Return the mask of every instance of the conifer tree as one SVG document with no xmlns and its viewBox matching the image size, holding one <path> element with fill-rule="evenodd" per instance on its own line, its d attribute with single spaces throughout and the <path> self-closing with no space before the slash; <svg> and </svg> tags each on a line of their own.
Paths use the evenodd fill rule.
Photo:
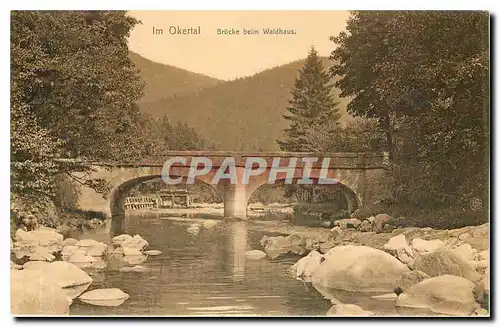
<svg viewBox="0 0 500 327">
<path fill-rule="evenodd" d="M 287 138 L 283 141 L 278 140 L 281 150 L 288 151 L 316 151 L 325 143 L 323 138 L 329 138 L 333 136 L 335 130 L 339 128 L 339 121 L 340 115 L 338 107 L 338 102 L 335 101 L 331 92 L 330 77 L 328 73 L 325 69 L 314 47 L 312 47 L 307 58 L 304 66 L 299 72 L 299 76 L 295 82 L 294 88 L 291 92 L 293 97 L 289 102 L 288 113 L 282 116 L 286 119 L 290 121 L 290 127 L 284 130 L 285 137 Z"/>
</svg>

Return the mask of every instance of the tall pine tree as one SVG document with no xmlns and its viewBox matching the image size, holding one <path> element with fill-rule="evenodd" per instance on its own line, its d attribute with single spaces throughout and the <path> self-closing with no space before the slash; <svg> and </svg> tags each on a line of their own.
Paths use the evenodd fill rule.
<svg viewBox="0 0 500 327">
<path fill-rule="evenodd" d="M 331 93 L 330 77 L 323 65 L 314 47 L 312 47 L 306 60 L 304 67 L 300 70 L 300 74 L 295 83 L 294 88 L 291 92 L 293 97 L 289 102 L 288 113 L 282 116 L 286 119 L 290 121 L 290 127 L 284 130 L 285 137 L 287 138 L 283 141 L 278 140 L 281 150 L 288 151 L 321 151 L 326 142 L 325 138 L 331 138 L 335 130 L 339 128 L 339 121 L 340 115 L 338 107 L 338 102 L 335 101 Z"/>
</svg>

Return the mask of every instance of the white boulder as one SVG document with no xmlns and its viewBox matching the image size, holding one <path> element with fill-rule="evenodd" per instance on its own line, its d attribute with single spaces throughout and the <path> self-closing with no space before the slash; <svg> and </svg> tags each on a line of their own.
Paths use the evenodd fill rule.
<svg viewBox="0 0 500 327">
<path fill-rule="evenodd" d="M 125 234 L 121 234 L 121 235 L 116 236 L 112 238 L 112 244 L 116 246 L 122 246 L 125 242 L 130 241 L 133 237 L 129 235 Z"/>
<path fill-rule="evenodd" d="M 61 287 L 54 282 L 44 274 L 41 274 L 35 270 L 11 270 L 11 312 L 15 315 L 69 315 L 69 307 L 72 301 L 66 296 Z"/>
<path fill-rule="evenodd" d="M 34 252 L 29 255 L 29 259 L 32 261 L 53 261 L 56 257 L 50 252 L 48 248 L 40 246 L 37 246 L 34 251 Z"/>
<path fill-rule="evenodd" d="M 23 268 L 27 270 L 36 271 L 45 276 L 56 284 L 60 286 L 67 296 L 71 298 L 75 298 L 88 288 L 92 282 L 92 279 L 89 275 L 74 264 L 63 261 L 56 261 L 49 264 L 29 265 Z"/>
<path fill-rule="evenodd" d="M 86 255 L 95 257 L 99 257 L 103 256 L 106 252 L 107 248 L 107 246 L 105 243 L 99 242 L 97 243 L 92 245 L 88 247 L 86 251 Z"/>
<path fill-rule="evenodd" d="M 444 242 L 438 239 L 434 240 L 427 241 L 419 238 L 416 238 L 412 240 L 412 244 L 411 244 L 414 251 L 418 253 L 433 252 L 439 249 L 444 247 Z"/>
<path fill-rule="evenodd" d="M 152 256 L 156 256 L 161 254 L 162 252 L 158 250 L 147 250 L 143 252 L 144 254 Z"/>
<path fill-rule="evenodd" d="M 78 242 L 78 240 L 74 238 L 65 238 L 63 242 L 63 246 L 73 246 L 77 244 Z"/>
<path fill-rule="evenodd" d="M 259 250 L 249 250 L 251 251 L 246 251 L 245 254 L 246 258 L 252 260 L 259 260 L 264 258 L 268 255 L 264 252 Z"/>
<path fill-rule="evenodd" d="M 430 309 L 433 313 L 458 316 L 466 316 L 471 314 L 478 305 L 475 301 L 473 292 L 475 285 L 470 281 L 461 277 L 450 275 L 443 275 L 424 280 L 400 294 L 396 302 L 396 306 L 414 308 Z"/>
<path fill-rule="evenodd" d="M 85 293 L 79 297 L 81 301 L 92 305 L 101 306 L 119 306 L 131 296 L 125 293 L 121 290 L 117 288 L 108 288 L 106 289 L 98 289 L 91 291 Z"/>
<path fill-rule="evenodd" d="M 124 272 L 138 272 L 142 273 L 144 272 L 148 272 L 152 269 L 143 266 L 137 265 L 133 267 L 124 267 L 119 269 L 119 271 Z"/>
<path fill-rule="evenodd" d="M 325 259 L 314 271 L 311 277 L 311 281 L 319 286 L 349 291 L 372 292 L 387 292 L 393 290 L 402 274 L 409 271 L 408 267 L 397 259 L 383 251 L 364 246 L 345 245 L 335 247 L 329 250 L 325 255 Z"/>
<path fill-rule="evenodd" d="M 329 316 L 373 316 L 373 312 L 365 310 L 358 306 L 353 304 L 336 304 L 329 309 L 326 315 Z"/>
<path fill-rule="evenodd" d="M 321 263 L 324 259 L 324 255 L 320 254 L 317 250 L 313 250 L 306 256 L 302 258 L 290 268 L 290 271 L 295 274 L 293 275 L 298 279 L 304 280 L 309 282 L 313 273 Z"/>
<path fill-rule="evenodd" d="M 216 227 L 217 224 L 217 220 L 206 220 L 204 221 L 203 222 L 203 227 L 206 229 L 212 229 L 212 228 Z"/>
<path fill-rule="evenodd" d="M 471 245 L 466 243 L 464 243 L 453 250 L 453 252 L 461 257 L 465 260 L 470 261 L 472 261 L 477 253 L 477 250 L 473 249 Z"/>
</svg>

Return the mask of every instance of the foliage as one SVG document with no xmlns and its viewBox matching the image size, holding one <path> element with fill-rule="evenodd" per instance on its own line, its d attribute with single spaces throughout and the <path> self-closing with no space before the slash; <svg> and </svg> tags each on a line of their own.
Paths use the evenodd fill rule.
<svg viewBox="0 0 500 327">
<path fill-rule="evenodd" d="M 129 156 L 138 156 L 142 151 L 138 126 L 141 118 L 136 102 L 142 96 L 142 85 L 138 73 L 128 57 L 127 37 L 136 20 L 119 11 L 13 11 L 11 17 L 11 188 L 13 208 L 10 215 L 16 220 L 27 214 L 38 216 L 41 223 L 54 225 L 55 203 L 63 209 L 75 206 L 75 190 L 73 183 L 77 182 L 100 190 L 104 188 L 102 181 L 75 177 L 77 173 L 88 171 L 89 167 L 82 167 L 71 162 L 55 162 L 54 158 L 74 158 L 100 160 L 119 160 Z M 71 183 L 66 179 L 70 176 L 74 179 Z"/>
<path fill-rule="evenodd" d="M 325 152 L 378 152 L 384 150 L 385 140 L 383 131 L 380 127 L 378 120 L 373 118 L 356 117 L 347 123 L 345 127 L 343 127 L 328 137 L 321 137 L 322 143 L 318 145 L 320 151 Z"/>
<path fill-rule="evenodd" d="M 137 71 L 128 57 L 127 39 L 130 29 L 138 22 L 124 12 L 116 11 L 21 11 L 12 13 L 11 62 L 11 83 L 16 85 L 14 99 L 25 105 L 28 111 L 37 118 L 41 126 L 49 131 L 51 137 L 62 141 L 63 156 L 108 160 L 117 159 L 126 155 L 130 140 L 135 137 L 130 130 L 140 115 L 136 103 L 142 94 L 142 85 Z"/>
<path fill-rule="evenodd" d="M 394 11 L 388 12 L 352 12 L 346 31 L 331 39 L 339 46 L 332 52 L 331 58 L 336 62 L 331 69 L 331 75 L 340 77 L 336 84 L 342 91 L 341 95 L 352 99 L 347 109 L 353 115 L 371 117 L 378 119 L 385 134 L 385 146 L 391 157 L 398 203 L 422 208 L 458 206 L 463 209 L 479 199 L 486 205 L 488 184 L 488 94 L 489 90 L 488 41 L 488 14 L 480 12 L 416 12 Z"/>
<path fill-rule="evenodd" d="M 35 223 L 41 224 L 48 227 L 56 227 L 58 220 L 58 212 L 52 201 L 47 198 L 38 198 L 36 202 L 22 194 L 21 196 L 11 192 L 10 221 L 11 233 L 14 232 L 14 228 L 21 226 L 22 221 L 24 218 L 31 217 L 35 219 Z"/>
<path fill-rule="evenodd" d="M 328 137 L 338 130 L 340 125 L 339 120 L 340 116 L 338 104 L 334 99 L 331 91 L 330 78 L 323 65 L 314 48 L 311 48 L 303 68 L 300 71 L 300 76 L 296 79 L 294 88 L 291 92 L 292 98 L 289 102 L 288 113 L 282 116 L 286 119 L 290 121 L 290 127 L 284 130 L 286 139 L 282 141 L 278 140 L 281 150 L 288 151 L 318 151 L 318 143 L 324 139 L 314 131 L 321 131 L 322 135 Z"/>
<path fill-rule="evenodd" d="M 61 143 L 51 138 L 49 131 L 39 125 L 37 119 L 29 111 L 27 106 L 19 103 L 16 98 L 13 98 L 11 112 L 11 192 L 15 194 L 24 194 L 35 201 L 49 198 L 53 193 L 54 187 L 53 176 L 58 170 L 58 166 L 52 159 L 58 153 Z M 13 85 L 13 91 L 17 87 Z"/>
<path fill-rule="evenodd" d="M 170 123 L 167 116 L 164 116 L 162 120 L 157 121 L 160 139 L 162 143 L 163 148 L 167 150 L 203 150 L 214 149 L 215 145 L 209 145 L 204 138 L 197 133 L 194 128 L 190 127 L 184 122 L 178 121 L 174 126 Z"/>
</svg>

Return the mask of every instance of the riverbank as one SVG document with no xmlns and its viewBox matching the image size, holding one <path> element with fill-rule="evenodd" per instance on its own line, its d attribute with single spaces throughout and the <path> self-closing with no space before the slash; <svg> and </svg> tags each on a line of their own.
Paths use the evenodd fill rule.
<svg viewBox="0 0 500 327">
<path fill-rule="evenodd" d="M 273 226 L 258 226 L 270 233 L 281 233 L 289 236 L 265 236 L 260 242 L 268 258 L 275 259 L 293 253 L 304 257 L 290 268 L 290 274 L 300 280 L 309 283 L 333 303 L 327 315 L 339 316 L 352 315 L 368 316 L 373 315 L 378 301 L 392 301 L 394 315 L 489 316 L 489 224 L 471 226 L 450 230 L 437 230 L 430 228 L 397 228 L 389 232 L 362 232 L 353 227 L 337 226 L 329 230 L 314 228 L 298 228 L 280 223 Z M 368 292 L 367 296 L 352 296 L 353 293 L 362 294 Z M 352 294 L 346 296 L 345 292 Z"/>
</svg>

